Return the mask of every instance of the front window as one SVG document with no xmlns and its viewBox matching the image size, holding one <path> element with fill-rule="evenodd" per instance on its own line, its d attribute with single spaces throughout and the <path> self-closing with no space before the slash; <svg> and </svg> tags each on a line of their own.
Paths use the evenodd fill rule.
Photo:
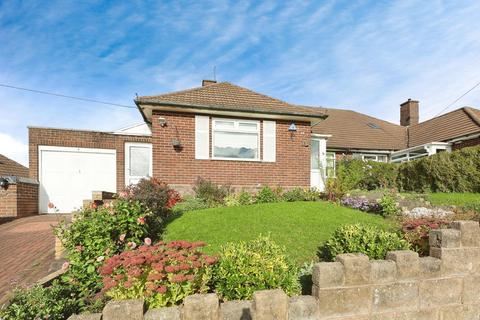
<svg viewBox="0 0 480 320">
<path fill-rule="evenodd" d="M 260 125 L 258 121 L 238 120 L 214 119 L 213 122 L 213 159 L 220 159 L 247 160 L 259 160 L 259 137 Z"/>
<path fill-rule="evenodd" d="M 353 158 L 362 159 L 360 160 L 367 161 L 384 162 L 388 162 L 388 159 L 387 155 L 375 154 L 353 154 Z"/>
</svg>

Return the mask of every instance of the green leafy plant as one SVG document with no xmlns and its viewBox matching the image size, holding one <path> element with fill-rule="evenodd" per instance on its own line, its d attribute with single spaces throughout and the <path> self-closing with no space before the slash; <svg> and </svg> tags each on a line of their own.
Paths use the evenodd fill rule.
<svg viewBox="0 0 480 320">
<path fill-rule="evenodd" d="M 231 193 L 224 198 L 224 202 L 227 207 L 238 206 L 240 205 L 239 196 L 239 195 L 235 193 Z"/>
<path fill-rule="evenodd" d="M 343 253 L 363 253 L 372 259 L 384 259 L 388 251 L 399 250 L 405 250 L 410 248 L 409 243 L 396 233 L 382 230 L 374 227 L 356 224 L 354 225 L 347 225 L 336 229 L 332 235 L 324 244 L 320 249 L 319 253 L 321 258 L 327 261 L 334 261 L 336 256 Z"/>
<path fill-rule="evenodd" d="M 185 197 L 172 208 L 172 212 L 175 214 L 191 211 L 204 209 L 209 208 L 208 204 L 202 199 L 197 198 L 190 196 L 189 197 Z"/>
<path fill-rule="evenodd" d="M 360 159 L 348 158 L 344 158 L 337 162 L 337 177 L 340 188 L 344 192 L 356 189 L 362 189 L 369 190 L 391 188 L 396 187 L 396 180 L 398 173 L 398 165 L 396 164 L 370 161 L 364 161 Z"/>
<path fill-rule="evenodd" d="M 280 198 L 279 195 L 279 191 L 282 192 L 279 190 L 274 190 L 268 186 L 263 186 L 255 195 L 255 203 L 269 203 L 278 202 Z"/>
<path fill-rule="evenodd" d="M 306 199 L 306 195 L 304 189 L 296 187 L 296 188 L 291 189 L 283 193 L 282 197 L 284 201 L 290 202 L 299 201 L 305 201 Z"/>
<path fill-rule="evenodd" d="M 253 203 L 254 201 L 254 199 L 251 193 L 247 192 L 249 191 L 242 190 L 238 195 L 238 200 L 241 206 L 242 205 L 249 205 Z"/>
<path fill-rule="evenodd" d="M 342 190 L 341 186 L 338 179 L 334 178 L 328 178 L 326 181 L 325 190 L 325 194 L 326 200 L 331 201 L 335 201 L 339 200 L 343 197 L 344 193 Z"/>
<path fill-rule="evenodd" d="M 0 310 L 0 318 L 6 320 L 33 319 L 45 319 L 60 320 L 67 319 L 70 315 L 78 313 L 84 310 L 84 302 L 78 298 L 78 293 L 74 286 L 61 284 L 57 280 L 49 287 L 44 287 L 37 285 L 30 288 L 18 289 L 15 290 L 9 304 Z"/>
<path fill-rule="evenodd" d="M 150 237 L 154 240 L 160 235 L 156 233 L 157 228 L 155 219 L 151 219 L 153 214 L 143 206 L 140 202 L 123 199 L 119 199 L 103 207 L 85 209 L 76 213 L 73 222 L 69 225 L 61 223 L 54 229 L 66 250 L 68 262 L 64 266 L 67 271 L 62 277 L 62 281 L 76 285 L 81 295 L 86 297 L 96 293 L 103 287 L 97 270 L 102 264 L 105 258 L 116 254 L 126 249 L 133 248 L 142 243 L 144 239 Z"/>
<path fill-rule="evenodd" d="M 381 212 L 384 217 L 394 216 L 394 215 L 398 214 L 399 210 L 396 199 L 393 195 L 389 194 L 386 194 L 382 196 L 383 197 L 379 200 L 378 204 L 380 207 Z"/>
<path fill-rule="evenodd" d="M 284 290 L 287 294 L 291 295 L 300 293 L 300 287 L 298 279 L 298 270 L 295 264 L 286 257 L 284 249 L 276 244 L 267 237 L 261 237 L 248 242 L 229 243 L 222 247 L 219 261 L 214 268 L 214 284 L 216 292 L 225 300 L 247 299 L 251 299 L 254 292 L 259 290 L 280 288 Z"/>
<path fill-rule="evenodd" d="M 209 180 L 204 179 L 200 177 L 198 177 L 193 187 L 193 191 L 195 192 L 196 198 L 202 199 L 207 203 L 209 207 L 213 207 L 224 204 L 224 200 L 226 196 L 230 194 L 232 191 L 230 187 L 225 185 L 221 186 L 216 184 Z"/>
<path fill-rule="evenodd" d="M 211 267 L 217 260 L 202 253 L 198 249 L 206 244 L 200 242 L 194 243 L 183 241 L 174 241 L 167 243 L 160 242 L 154 245 L 144 245 L 132 251 L 123 252 L 106 260 L 100 271 L 103 278 L 104 293 L 115 300 L 144 298 L 150 308 L 170 306 L 181 303 L 186 296 L 197 293 L 204 293 L 209 289 L 208 285 L 212 277 Z"/>
</svg>

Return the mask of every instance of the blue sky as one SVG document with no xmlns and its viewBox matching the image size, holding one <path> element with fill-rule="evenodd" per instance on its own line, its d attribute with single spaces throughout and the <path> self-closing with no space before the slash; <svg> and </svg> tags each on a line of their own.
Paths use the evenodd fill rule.
<svg viewBox="0 0 480 320">
<path fill-rule="evenodd" d="M 212 78 L 213 65 L 217 67 L 217 80 L 232 82 L 292 103 L 352 109 L 398 123 L 400 103 L 409 98 L 420 99 L 421 120 L 429 119 L 480 80 L 480 1 L 250 1 L 54 1 L 0 1 L 0 83 L 132 105 L 135 94 L 148 95 L 199 86 L 202 79 Z M 0 88 L 0 152 L 26 164 L 28 157 L 27 125 L 100 130 L 113 130 L 142 120 L 136 111 Z M 450 110 L 466 105 L 480 107 L 480 87 L 454 105 Z"/>
</svg>

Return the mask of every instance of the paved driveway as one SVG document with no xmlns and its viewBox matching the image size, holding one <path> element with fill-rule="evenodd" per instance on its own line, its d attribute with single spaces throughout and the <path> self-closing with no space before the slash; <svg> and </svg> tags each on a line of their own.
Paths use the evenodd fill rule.
<svg viewBox="0 0 480 320">
<path fill-rule="evenodd" d="M 52 230 L 52 226 L 58 222 L 58 218 L 53 215 L 42 215 L 27 218 L 23 218 L 6 223 L 0 225 L 0 305 L 7 299 L 9 291 L 17 285 L 28 285 L 33 283 L 48 274 L 50 266 L 54 258 L 54 236 Z"/>
</svg>

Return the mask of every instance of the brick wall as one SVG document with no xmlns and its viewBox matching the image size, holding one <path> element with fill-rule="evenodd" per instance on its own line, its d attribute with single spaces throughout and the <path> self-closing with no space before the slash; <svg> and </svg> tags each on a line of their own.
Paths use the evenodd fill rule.
<svg viewBox="0 0 480 320">
<path fill-rule="evenodd" d="M 30 177 L 33 179 L 38 179 L 38 146 L 41 145 L 67 147 L 89 148 L 108 149 L 116 149 L 117 173 L 117 191 L 121 191 L 125 186 L 125 169 L 124 165 L 125 159 L 125 142 L 136 142 L 151 143 L 151 137 L 143 136 L 120 135 L 103 132 L 46 128 L 29 128 L 29 163 Z"/>
<path fill-rule="evenodd" d="M 452 146 L 452 150 L 458 150 L 466 147 L 479 146 L 480 144 L 480 137 L 479 137 L 472 139 L 463 141 Z"/>
<path fill-rule="evenodd" d="M 478 222 L 470 221 L 456 221 L 451 224 L 450 229 L 433 230 L 430 235 L 431 256 L 419 258 L 418 254 L 412 251 L 395 251 L 387 253 L 387 260 L 370 260 L 363 254 L 344 254 L 337 256 L 336 262 L 324 262 L 315 264 L 313 271 L 313 296 L 299 296 L 289 297 L 281 290 L 267 290 L 254 292 L 252 300 L 220 302 L 215 294 L 198 294 L 186 297 L 182 306 L 145 310 L 143 300 L 110 301 L 103 310 L 102 314 L 93 314 L 82 316 L 72 316 L 70 320 L 101 319 L 106 320 L 121 319 L 210 320 L 235 320 L 242 319 L 265 320 L 302 320 L 306 319 L 345 320 L 421 320 L 480 319 L 480 230 Z"/>
<path fill-rule="evenodd" d="M 38 214 L 38 184 L 31 182 L 23 182 L 19 181 L 8 185 L 7 189 L 0 189 L 0 217 L 14 217 L 19 218 Z"/>
<path fill-rule="evenodd" d="M 215 160 L 203 160 L 195 159 L 195 116 L 190 114 L 155 112 L 153 116 L 152 132 L 153 138 L 153 176 L 165 181 L 178 189 L 192 185 L 198 176 L 214 181 L 220 184 L 229 184 L 236 187 L 257 187 L 261 185 L 278 185 L 286 187 L 299 186 L 310 187 L 310 123 L 296 123 L 298 131 L 294 133 L 292 138 L 288 128 L 291 122 L 285 121 L 277 121 L 276 130 L 276 162 Z M 181 150 L 175 150 L 170 142 L 173 138 L 180 139 L 183 147 Z M 160 116 L 166 118 L 168 125 L 162 128 L 157 120 Z M 210 155 L 212 146 L 210 133 Z M 210 123 L 210 131 L 212 127 Z"/>
</svg>

